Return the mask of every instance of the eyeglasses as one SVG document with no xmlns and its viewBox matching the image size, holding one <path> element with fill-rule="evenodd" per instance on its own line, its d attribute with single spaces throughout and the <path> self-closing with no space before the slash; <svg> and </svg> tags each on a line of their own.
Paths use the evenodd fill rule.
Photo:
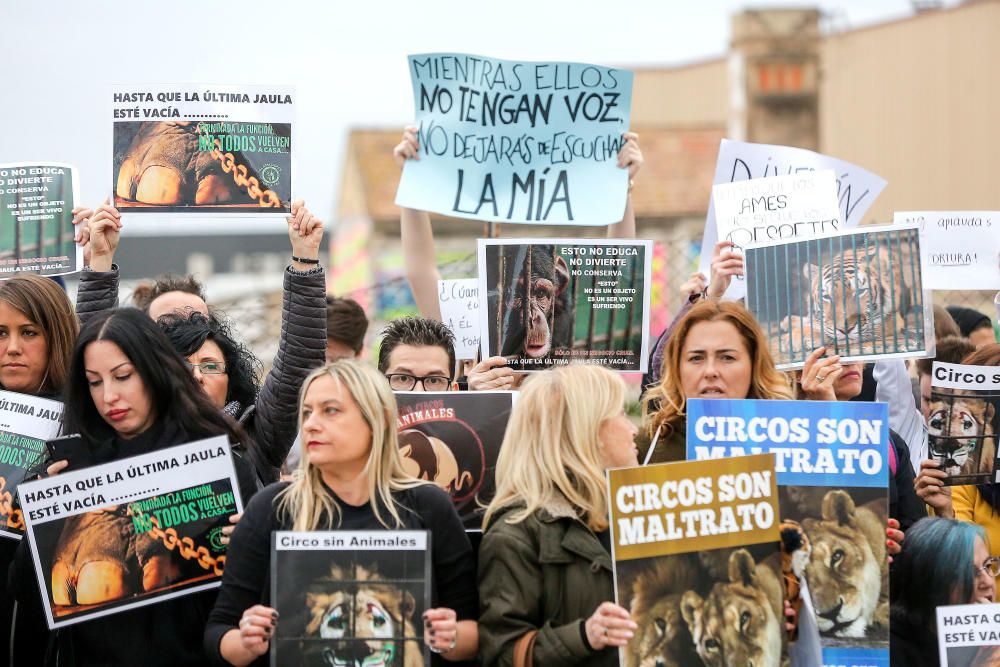
<svg viewBox="0 0 1000 667">
<path fill-rule="evenodd" d="M 410 391 L 414 389 L 418 381 L 421 383 L 422 388 L 426 391 L 447 391 L 450 385 L 451 381 L 447 376 L 433 375 L 418 377 L 413 375 L 401 373 L 386 374 L 391 390 L 398 391 Z"/>
<path fill-rule="evenodd" d="M 975 568 L 975 575 L 977 576 L 982 573 L 987 573 L 990 577 L 995 578 L 1000 574 L 1000 558 L 996 557 L 990 557 L 985 560 L 982 566 Z"/>
<path fill-rule="evenodd" d="M 226 373 L 226 365 L 222 362 L 209 361 L 196 364 L 185 361 L 186 365 L 193 371 L 197 367 L 202 374 L 222 374 Z"/>
</svg>

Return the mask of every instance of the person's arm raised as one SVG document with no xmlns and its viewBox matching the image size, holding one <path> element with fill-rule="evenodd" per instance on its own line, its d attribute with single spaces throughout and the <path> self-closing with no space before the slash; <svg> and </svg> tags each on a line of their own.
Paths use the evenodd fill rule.
<svg viewBox="0 0 1000 667">
<path fill-rule="evenodd" d="M 438 295 L 438 282 L 441 277 L 437 264 L 432 226 L 428 212 L 416 209 L 401 208 L 400 213 L 401 243 L 403 250 L 406 276 L 421 316 L 440 321 L 441 317 Z M 393 156 L 401 171 L 407 159 L 419 160 L 419 145 L 415 127 L 410 126 L 405 129 L 400 142 L 393 150 Z"/>
<path fill-rule="evenodd" d="M 607 226 L 607 238 L 632 239 L 636 237 L 636 225 L 635 214 L 631 194 L 635 178 L 643 163 L 643 156 L 638 143 L 638 137 L 636 133 L 629 132 L 624 134 L 625 142 L 618 155 L 617 167 L 622 168 L 627 168 L 629 176 L 629 191 L 626 202 L 626 207 L 621 221 Z"/>
<path fill-rule="evenodd" d="M 80 274 L 76 305 L 76 311 L 82 326 L 100 313 L 118 307 L 119 275 L 114 263 L 114 255 L 119 243 L 122 225 L 120 212 L 107 201 L 94 211 L 82 208 L 74 208 L 74 223 L 77 227 L 76 242 L 83 247 L 85 268 Z"/>
</svg>

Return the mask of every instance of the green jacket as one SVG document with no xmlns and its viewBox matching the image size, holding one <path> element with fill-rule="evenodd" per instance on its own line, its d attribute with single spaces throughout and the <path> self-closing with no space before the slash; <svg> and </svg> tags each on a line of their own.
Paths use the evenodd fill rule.
<svg viewBox="0 0 1000 667">
<path fill-rule="evenodd" d="M 593 651 L 581 636 L 581 622 L 590 616 L 602 602 L 614 601 L 611 559 L 594 533 L 578 519 L 567 501 L 563 501 L 514 525 L 505 521 L 508 510 L 493 518 L 483 537 L 479 553 L 480 632 L 480 656 L 484 667 L 510 667 L 513 663 L 513 650 L 516 640 L 532 629 L 539 629 L 533 655 L 535 667 L 618 667 L 618 649 Z"/>
</svg>

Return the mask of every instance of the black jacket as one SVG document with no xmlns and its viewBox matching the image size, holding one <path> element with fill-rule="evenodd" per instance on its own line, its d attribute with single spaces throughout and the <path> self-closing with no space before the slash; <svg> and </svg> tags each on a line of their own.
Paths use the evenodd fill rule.
<svg viewBox="0 0 1000 667">
<path fill-rule="evenodd" d="M 298 399 L 302 383 L 307 375 L 325 362 L 326 338 L 326 287 L 324 270 L 320 267 L 303 272 L 288 267 L 284 272 L 281 334 L 271 368 L 253 406 L 243 406 L 236 417 L 250 437 L 247 447 L 260 479 L 266 484 L 277 481 L 280 468 L 295 439 L 298 426 Z M 77 314 L 84 325 L 98 313 L 118 307 L 119 273 L 116 265 L 110 272 L 96 272 L 88 270 L 81 271 L 76 306 Z"/>
</svg>

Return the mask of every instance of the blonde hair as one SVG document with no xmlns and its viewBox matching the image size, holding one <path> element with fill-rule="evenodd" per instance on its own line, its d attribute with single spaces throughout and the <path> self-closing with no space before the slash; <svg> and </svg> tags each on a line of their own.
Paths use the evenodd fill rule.
<svg viewBox="0 0 1000 667">
<path fill-rule="evenodd" d="M 603 422 L 619 414 L 624 407 L 625 384 L 619 375 L 603 367 L 592 365 L 569 365 L 533 375 L 525 384 L 514 407 L 502 444 L 496 466 L 496 492 L 485 513 L 482 529 L 505 507 L 524 504 L 505 519 L 509 523 L 520 523 L 537 511 L 563 499 L 573 506 L 582 520 L 595 532 L 608 528 L 608 510 L 604 469 L 598 432 Z"/>
<path fill-rule="evenodd" d="M 667 344 L 664 355 L 660 383 L 647 391 L 643 401 L 643 415 L 651 438 L 659 428 L 665 429 L 661 436 L 669 436 L 686 414 L 686 398 L 680 377 L 680 366 L 684 346 L 691 329 L 698 323 L 721 321 L 730 323 L 737 329 L 745 344 L 751 360 L 751 384 L 746 399 L 794 399 L 794 393 L 790 378 L 784 373 L 776 369 L 764 334 L 751 313 L 738 303 L 712 300 L 697 303 L 682 319 Z"/>
<path fill-rule="evenodd" d="M 303 382 L 299 405 L 299 430 L 302 431 L 302 416 L 305 398 L 312 383 L 320 377 L 331 377 L 342 385 L 351 395 L 372 433 L 371 447 L 366 469 L 370 502 L 377 520 L 388 529 L 400 528 L 403 524 L 391 493 L 426 484 L 404 472 L 398 446 L 397 429 L 397 404 L 386 379 L 372 367 L 353 359 L 341 359 L 313 371 Z M 308 455 L 304 453 L 290 485 L 276 497 L 276 506 L 279 514 L 292 520 L 292 530 L 307 531 L 340 526 L 340 509 L 336 501 L 323 485 L 320 469 L 310 464 Z M 329 526 L 320 526 L 324 516 L 328 519 Z"/>
</svg>

